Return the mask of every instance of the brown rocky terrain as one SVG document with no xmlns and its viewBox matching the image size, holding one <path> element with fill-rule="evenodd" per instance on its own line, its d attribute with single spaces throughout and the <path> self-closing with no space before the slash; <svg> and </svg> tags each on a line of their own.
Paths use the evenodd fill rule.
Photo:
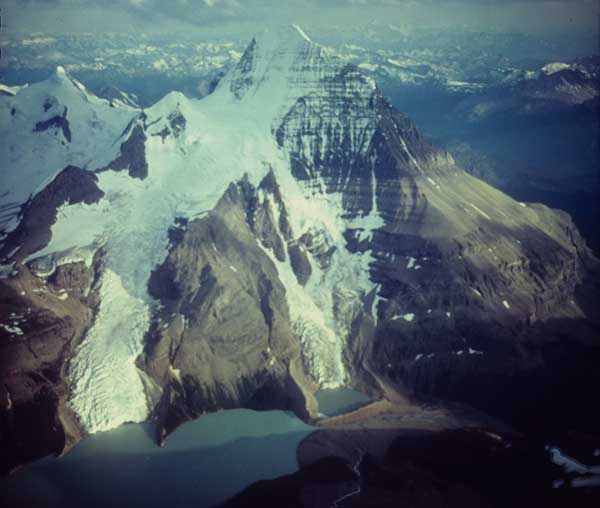
<svg viewBox="0 0 600 508">
<path fill-rule="evenodd" d="M 352 252 L 371 252 L 375 259 L 370 265 L 370 279 L 379 284 L 376 298 L 372 299 L 378 322 L 374 330 L 367 314 L 354 320 L 348 341 L 347 362 L 354 385 L 364 390 L 381 389 L 388 398 L 411 396 L 462 400 L 517 425 L 534 427 L 545 422 L 557 403 L 568 409 L 552 418 L 556 427 L 573 425 L 573 420 L 590 429 L 600 424 L 600 413 L 585 400 L 586 387 L 599 382 L 596 366 L 600 353 L 600 330 L 593 303 L 598 301 L 599 264 L 567 214 L 538 204 L 519 203 L 460 169 L 446 152 L 435 149 L 423 138 L 414 124 L 375 92 L 369 105 L 377 114 L 372 119 L 373 136 L 360 152 L 336 148 L 349 146 L 354 122 L 351 112 L 340 121 L 335 112 L 342 107 L 365 113 L 365 108 L 345 96 L 340 83 L 354 79 L 350 71 L 341 71 L 339 80 L 323 95 L 299 100 L 282 121 L 277 133 L 279 142 L 289 151 L 293 174 L 311 186 L 325 185 L 328 193 L 341 193 L 346 216 L 351 220 L 377 212 L 386 224 L 373 231 L 372 238 L 365 237 L 363 229 L 349 227 L 346 232 L 347 248 Z M 323 101 L 339 104 L 337 109 L 321 112 Z M 312 118 L 321 111 L 318 123 Z"/>
<path fill-rule="evenodd" d="M 61 265 L 48 277 L 37 276 L 25 265 L 19 265 L 16 276 L 0 280 L 0 392 L 2 403 L 0 410 L 0 446 L 3 451 L 0 463 L 0 473 L 4 474 L 25 463 L 49 454 L 60 455 L 85 436 L 76 416 L 68 404 L 69 390 L 67 379 L 68 362 L 92 321 L 98 302 L 98 277 L 102 267 L 102 255 L 97 255 L 89 268 L 82 262 Z"/>
<path fill-rule="evenodd" d="M 278 252 L 284 248 L 277 243 L 281 238 L 272 235 L 274 217 L 268 207 L 256 208 L 257 190 L 278 195 L 271 173 L 261 183 L 257 189 L 245 180 L 230 186 L 215 208 L 206 217 L 191 221 L 180 221 L 171 231 L 171 247 L 165 262 L 154 271 L 149 283 L 149 292 L 163 304 L 148 335 L 146 350 L 139 363 L 156 385 L 148 391 L 161 394 L 157 405 L 158 437 L 160 444 L 180 424 L 210 411 L 240 407 L 259 409 L 291 409 L 306 420 L 315 412 L 315 403 L 300 358 L 300 344 L 291 329 L 284 288 L 280 281 L 274 264 L 257 242 L 257 237 Z"/>
<path fill-rule="evenodd" d="M 55 266 L 51 261 L 49 270 L 27 262 L 28 255 L 45 247 L 51 239 L 51 228 L 62 205 L 97 202 L 104 194 L 97 186 L 97 179 L 94 174 L 73 166 L 68 166 L 22 208 L 22 218 L 17 228 L 6 237 L 0 255 L 13 266 L 12 277 L 0 279 L 0 387 L 3 403 L 0 410 L 2 453 L 1 473 L 5 473 L 22 464 L 51 453 L 58 455 L 72 446 L 84 435 L 76 416 L 68 405 L 69 387 L 67 380 L 68 361 L 90 326 L 98 303 L 98 278 L 102 268 L 102 257 L 99 251 L 89 266 L 82 262 L 73 262 Z"/>
</svg>

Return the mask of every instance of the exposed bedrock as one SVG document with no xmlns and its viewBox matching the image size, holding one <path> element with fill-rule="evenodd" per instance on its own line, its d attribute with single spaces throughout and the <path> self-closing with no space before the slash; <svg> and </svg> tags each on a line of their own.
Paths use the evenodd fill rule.
<svg viewBox="0 0 600 508">
<path fill-rule="evenodd" d="M 598 302 L 598 264 L 568 215 L 541 205 L 516 202 L 457 167 L 451 157 L 428 144 L 411 121 L 393 109 L 376 90 L 363 106 L 345 95 L 343 83 L 349 75 L 339 75 L 336 86 L 327 89 L 326 100 L 318 95 L 300 99 L 284 118 L 277 132 L 278 143 L 289 151 L 293 174 L 310 189 L 341 196 L 344 217 L 349 221 L 344 237 L 349 251 L 374 257 L 369 267 L 371 281 L 378 283 L 377 298 L 364 301 L 367 308 L 372 304 L 377 321 L 374 334 L 364 319 L 353 323 L 345 356 L 350 379 L 356 384 L 358 369 L 362 383 L 379 387 L 389 396 L 437 397 L 465 401 L 516 424 L 534 427 L 543 421 L 546 428 L 592 427 L 600 425 L 597 396 L 591 404 L 586 395 L 600 379 L 596 366 L 600 357 L 600 330 L 591 301 Z M 320 267 L 328 267 L 327 241 L 306 238 L 305 244 Z M 352 114 L 339 116 L 322 107 L 324 102 L 339 104 L 334 111 L 352 103 Z M 374 215 L 384 222 L 366 235 L 365 227 Z M 556 404 L 568 409 L 554 416 Z"/>
<path fill-rule="evenodd" d="M 67 381 L 68 362 L 91 324 L 98 304 L 97 281 L 102 268 L 102 259 L 99 253 L 89 267 L 82 262 L 61 265 L 48 277 L 35 276 L 26 265 L 19 265 L 16 276 L 0 281 L 0 447 L 3 451 L 0 458 L 0 474 L 4 474 L 21 465 L 49 454 L 58 455 L 78 442 L 85 435 L 76 417 L 67 403 L 69 392 Z"/>
<path fill-rule="evenodd" d="M 375 234 L 374 243 L 379 252 L 371 274 L 381 285 L 380 294 L 384 299 L 379 309 L 381 320 L 372 343 L 364 344 L 368 366 L 375 376 L 402 393 L 464 401 L 521 427 L 540 428 L 550 432 L 563 428 L 597 428 L 600 418 L 597 404 L 589 400 L 589 389 L 600 381 L 597 365 L 600 354 L 600 327 L 590 302 L 598 302 L 598 265 L 570 222 L 564 216 L 557 216 L 554 223 L 571 243 L 559 243 L 548 228 L 545 232 L 531 228 L 511 230 L 491 224 L 451 241 L 427 240 L 410 235 Z"/>
<path fill-rule="evenodd" d="M 277 253 L 280 236 L 275 237 L 268 208 L 257 207 L 256 190 L 247 180 L 231 185 L 214 209 L 204 218 L 179 223 L 172 231 L 172 244 L 165 262 L 152 273 L 148 291 L 164 305 L 153 323 L 147 338 L 146 351 L 139 363 L 152 380 L 148 389 L 157 397 L 158 438 L 160 443 L 180 424 L 210 411 L 241 407 L 260 409 L 291 409 L 304 419 L 309 419 L 312 405 L 300 361 L 300 344 L 291 330 L 284 288 L 278 277 L 276 267 L 257 241 L 272 246 Z M 259 187 L 264 190 L 273 185 L 268 176 Z"/>
<path fill-rule="evenodd" d="M 97 185 L 97 176 L 93 173 L 74 166 L 67 166 L 42 190 L 38 193 L 23 206 L 21 213 L 22 217 L 17 228 L 9 234 L 2 244 L 0 251 L 0 261 L 7 262 L 22 262 L 29 255 L 45 247 L 52 240 L 51 227 L 56 221 L 58 210 L 61 206 L 81 203 L 90 204 L 98 202 L 105 194 Z"/>
<path fill-rule="evenodd" d="M 67 114 L 68 108 L 64 106 L 64 110 L 62 115 L 57 115 L 43 121 L 37 122 L 33 132 L 43 132 L 48 130 L 52 128 L 61 129 L 63 135 L 67 142 L 71 142 L 71 132 L 69 122 L 67 118 Z M 46 103 L 44 106 L 45 111 L 51 107 L 50 105 L 47 109 Z"/>
<path fill-rule="evenodd" d="M 143 122 L 144 118 L 142 113 L 139 120 L 131 122 L 124 134 L 128 134 L 127 139 L 121 143 L 118 157 L 106 166 L 98 169 L 97 171 L 113 170 L 118 171 L 127 170 L 129 175 L 133 178 L 144 179 L 148 176 L 148 164 L 146 159 L 145 148 L 146 136 Z"/>
</svg>

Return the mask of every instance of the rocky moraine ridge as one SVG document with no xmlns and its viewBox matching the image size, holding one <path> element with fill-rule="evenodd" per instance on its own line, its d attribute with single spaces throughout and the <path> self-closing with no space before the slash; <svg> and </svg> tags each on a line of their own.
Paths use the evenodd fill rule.
<svg viewBox="0 0 600 508">
<path fill-rule="evenodd" d="M 592 311 L 598 294 L 598 264 L 567 215 L 539 204 L 519 203 L 460 169 L 449 155 L 432 147 L 409 119 L 393 108 L 369 77 L 339 61 L 295 26 L 255 37 L 238 63 L 207 98 L 197 102 L 173 92 L 147 111 L 98 99 L 63 72 L 0 100 L 0 113 L 7 128 L 1 151 L 11 154 L 10 178 L 0 203 L 3 219 L 0 319 L 0 412 L 3 472 L 48 453 L 60 453 L 87 433 L 151 418 L 157 422 L 159 444 L 181 423 L 221 408 L 290 409 L 307 421 L 318 418 L 317 387 L 354 386 L 378 398 L 429 400 L 436 398 L 462 401 L 518 426 L 598 426 L 600 418 L 585 393 L 598 379 L 599 324 Z M 48 156 L 36 160 L 40 145 Z"/>
</svg>

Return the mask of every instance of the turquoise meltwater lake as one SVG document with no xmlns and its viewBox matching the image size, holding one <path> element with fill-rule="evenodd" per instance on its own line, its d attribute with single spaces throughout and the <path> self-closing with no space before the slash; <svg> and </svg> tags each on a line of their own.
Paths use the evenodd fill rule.
<svg viewBox="0 0 600 508">
<path fill-rule="evenodd" d="M 254 482 L 291 473 L 297 470 L 296 449 L 300 442 L 314 429 L 300 420 L 292 412 L 276 411 L 261 412 L 237 409 L 208 414 L 177 429 L 169 438 L 165 448 L 159 448 L 153 440 L 154 430 L 151 424 L 127 424 L 111 431 L 94 434 L 77 445 L 71 452 L 60 458 L 49 457 L 29 465 L 8 478 L 0 480 L 0 506 L 20 508 L 139 507 L 147 508 L 208 507 L 222 503 Z M 317 393 L 321 414 L 334 416 L 359 407 L 370 400 L 365 394 L 346 388 L 322 390 Z"/>
<path fill-rule="evenodd" d="M 339 415 L 356 409 L 367 404 L 371 400 L 368 396 L 358 391 L 348 388 L 338 388 L 334 389 L 325 389 L 321 390 L 316 393 L 316 398 L 319 404 L 319 410 L 321 414 L 330 417 Z"/>
<path fill-rule="evenodd" d="M 148 424 L 127 424 L 108 432 L 94 434 L 61 458 L 47 457 L 0 481 L 0 505 L 4 507 L 130 507 L 140 506 L 145 508 L 208 507 L 223 502 L 249 485 L 259 480 L 277 477 L 297 470 L 296 449 L 301 440 L 313 430 L 290 412 L 276 411 L 259 412 L 240 409 L 208 414 L 177 429 L 161 450 L 153 441 L 153 427 Z"/>
</svg>

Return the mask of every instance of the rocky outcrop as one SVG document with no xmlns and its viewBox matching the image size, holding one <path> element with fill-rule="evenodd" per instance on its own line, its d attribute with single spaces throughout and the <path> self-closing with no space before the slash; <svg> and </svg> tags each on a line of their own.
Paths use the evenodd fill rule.
<svg viewBox="0 0 600 508">
<path fill-rule="evenodd" d="M 7 236 L 0 249 L 0 259 L 4 258 L 4 262 L 19 262 L 25 260 L 27 256 L 43 248 L 51 241 L 51 227 L 55 223 L 60 206 L 81 203 L 90 204 L 98 202 L 105 194 L 97 186 L 98 177 L 93 173 L 74 166 L 67 166 L 41 191 L 34 196 L 29 202 L 24 205 L 21 212 L 22 218 L 17 228 Z"/>
<path fill-rule="evenodd" d="M 51 128 L 60 128 L 64 137 L 68 141 L 66 142 L 71 142 L 71 132 L 69 124 L 67 117 L 67 107 L 65 107 L 62 115 L 57 115 L 46 120 L 42 121 L 36 123 L 34 130 L 34 132 L 43 132 Z M 49 109 L 45 107 L 45 112 Z"/>
<path fill-rule="evenodd" d="M 266 177 L 257 190 L 246 180 L 231 185 L 214 209 L 205 218 L 189 221 L 179 221 L 171 230 L 171 246 L 165 262 L 153 272 L 149 285 L 149 293 L 163 304 L 148 334 L 146 349 L 139 363 L 155 384 L 148 389 L 159 394 L 155 412 L 158 424 L 158 438 L 161 443 L 181 423 L 219 409 L 243 407 L 258 409 L 291 409 L 304 419 L 310 418 L 312 395 L 307 391 L 300 360 L 300 344 L 291 329 L 284 288 L 280 281 L 274 264 L 261 246 L 261 241 L 267 244 L 274 239 L 269 209 L 257 206 L 257 193 L 273 187 L 272 177 Z"/>
<path fill-rule="evenodd" d="M 92 322 L 95 308 L 98 304 L 97 283 L 102 266 L 102 258 L 98 254 L 90 268 L 81 262 L 61 265 L 48 278 L 35 276 L 25 265 L 19 265 L 16 275 L 8 279 L 0 279 L 0 443 L 3 451 L 0 461 L 0 474 L 4 474 L 23 464 L 50 454 L 59 455 L 77 443 L 84 435 L 76 416 L 68 405 L 69 387 L 67 380 L 68 362 Z"/>
<path fill-rule="evenodd" d="M 113 170 L 118 171 L 127 170 L 130 176 L 142 180 L 146 178 L 148 174 L 148 165 L 145 153 L 145 147 L 146 135 L 144 130 L 143 123 L 133 121 L 125 132 L 130 131 L 127 139 L 121 143 L 119 156 L 106 166 L 98 169 L 97 171 Z"/>
</svg>

